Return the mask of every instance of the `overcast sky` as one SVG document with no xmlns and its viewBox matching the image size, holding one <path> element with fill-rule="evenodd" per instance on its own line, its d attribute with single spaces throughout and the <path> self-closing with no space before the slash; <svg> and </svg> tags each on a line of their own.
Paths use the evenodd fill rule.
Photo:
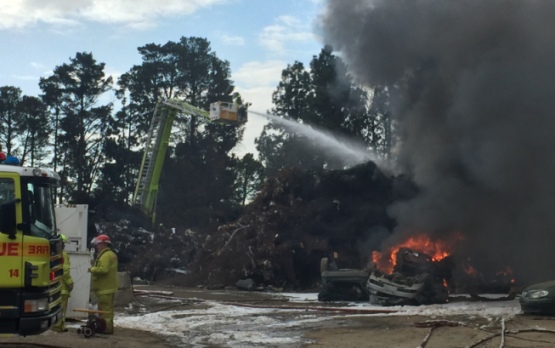
<svg viewBox="0 0 555 348">
<path fill-rule="evenodd" d="M 193 36 L 206 38 L 219 58 L 230 62 L 233 80 L 244 99 L 252 103 L 251 110 L 263 112 L 271 108 L 271 94 L 279 83 L 281 71 L 288 65 L 297 60 L 308 65 L 313 55 L 317 55 L 322 47 L 321 41 L 314 33 L 314 21 L 324 5 L 323 0 L 73 0 L 0 0 L 0 42 L 2 49 L 0 56 L 0 86 L 18 86 L 25 95 L 37 96 L 40 92 L 38 85 L 39 78 L 49 76 L 55 67 L 67 63 L 78 52 L 91 52 L 96 60 L 106 64 L 105 72 L 115 78 L 141 62 L 137 48 L 149 43 L 162 44 Z M 257 136 L 263 122 L 259 116 L 252 115 L 245 137 Z"/>
</svg>

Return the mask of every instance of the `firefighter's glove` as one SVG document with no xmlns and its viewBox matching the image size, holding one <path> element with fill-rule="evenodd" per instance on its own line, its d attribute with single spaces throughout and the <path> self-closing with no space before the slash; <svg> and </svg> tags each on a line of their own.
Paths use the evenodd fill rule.
<svg viewBox="0 0 555 348">
<path fill-rule="evenodd" d="M 74 286 L 74 284 L 72 283 L 68 285 L 68 291 L 71 292 L 73 290 Z"/>
</svg>

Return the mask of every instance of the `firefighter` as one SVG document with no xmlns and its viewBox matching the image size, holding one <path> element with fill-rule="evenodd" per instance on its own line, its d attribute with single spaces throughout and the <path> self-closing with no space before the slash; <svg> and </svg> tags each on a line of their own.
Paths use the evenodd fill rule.
<svg viewBox="0 0 555 348">
<path fill-rule="evenodd" d="M 92 280 L 91 289 L 98 299 L 98 310 L 109 312 L 98 314 L 106 323 L 106 329 L 104 333 L 109 334 L 113 334 L 114 328 L 113 322 L 114 314 L 114 296 L 118 289 L 117 271 L 118 269 L 118 260 L 116 254 L 112 251 L 110 238 L 106 234 L 101 234 L 94 238 L 91 243 L 97 249 L 97 256 L 92 267 L 88 269 L 92 276 Z"/>
<path fill-rule="evenodd" d="M 63 275 L 60 282 L 62 287 L 61 293 L 62 303 L 62 317 L 51 329 L 57 332 L 67 332 L 68 330 L 65 326 L 65 320 L 68 302 L 70 294 L 74 287 L 74 283 L 70 273 L 70 259 L 68 254 L 65 250 L 65 245 L 67 242 L 67 237 L 62 234 L 60 236 L 62 240 L 63 252 Z"/>
</svg>

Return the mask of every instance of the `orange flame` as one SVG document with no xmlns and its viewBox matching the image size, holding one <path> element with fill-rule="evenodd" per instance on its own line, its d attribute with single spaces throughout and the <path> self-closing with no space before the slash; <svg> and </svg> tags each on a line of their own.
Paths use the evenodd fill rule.
<svg viewBox="0 0 555 348">
<path fill-rule="evenodd" d="M 513 272 L 512 273 L 512 268 L 510 266 L 506 266 L 505 268 L 500 271 L 496 273 L 497 275 L 506 276 L 511 276 Z"/>
<path fill-rule="evenodd" d="M 510 266 L 506 266 L 504 269 L 496 273 L 497 275 L 502 276 L 506 278 L 511 278 L 510 283 L 513 284 L 515 283 L 515 279 L 513 277 L 513 272 L 511 267 Z"/>
<path fill-rule="evenodd" d="M 476 276 L 477 274 L 477 273 L 476 269 L 472 266 L 468 264 L 466 265 L 464 265 L 464 269 L 465 273 L 471 276 Z"/>
<path fill-rule="evenodd" d="M 448 240 L 433 240 L 428 236 L 423 234 L 410 237 L 405 241 L 399 244 L 392 246 L 381 252 L 373 251 L 372 256 L 372 260 L 376 265 L 378 269 L 384 273 L 391 274 L 396 263 L 396 256 L 400 248 L 408 248 L 416 252 L 420 252 L 431 256 L 432 261 L 438 261 L 448 256 L 452 253 L 454 244 L 458 241 L 464 239 L 461 234 L 456 234 Z"/>
</svg>

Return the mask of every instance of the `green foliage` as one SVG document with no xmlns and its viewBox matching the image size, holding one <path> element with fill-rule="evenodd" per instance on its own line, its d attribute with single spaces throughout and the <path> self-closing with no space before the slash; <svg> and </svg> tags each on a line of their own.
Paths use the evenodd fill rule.
<svg viewBox="0 0 555 348">
<path fill-rule="evenodd" d="M 41 163 L 49 153 L 48 141 L 51 128 L 46 107 L 39 98 L 27 96 L 22 96 L 22 92 L 19 88 L 11 86 L 0 87 L 0 127 L 1 141 L 4 145 L 2 148 L 7 154 L 16 156 L 20 159 L 21 163 L 33 166 L 43 164 Z"/>
<path fill-rule="evenodd" d="M 60 150 L 59 143 L 60 126 L 61 110 L 62 102 L 61 104 L 62 91 L 60 82 L 58 76 L 53 75 L 47 78 L 41 78 L 39 82 L 39 87 L 44 92 L 40 96 L 42 100 L 49 110 L 49 117 L 53 130 L 54 130 L 53 139 L 52 163 L 54 171 L 58 172 L 58 164 L 61 163 L 59 155 Z"/>
<path fill-rule="evenodd" d="M 132 133 L 138 145 L 144 143 L 143 137 L 146 135 L 156 103 L 161 100 L 176 98 L 184 100 L 197 107 L 208 109 L 209 103 L 215 101 L 231 101 L 231 94 L 234 88 L 230 79 L 230 71 L 229 62 L 221 60 L 211 51 L 210 44 L 206 39 L 194 37 L 188 38 L 182 37 L 178 43 L 170 41 L 163 45 L 151 43 L 137 49 L 142 57 L 142 64 L 134 66 L 119 79 L 117 95 L 123 101 L 125 114 L 128 121 L 137 125 Z"/>
<path fill-rule="evenodd" d="M 263 182 L 265 169 L 260 161 L 255 159 L 252 153 L 248 153 L 241 158 L 236 159 L 236 170 L 237 175 L 234 187 L 235 200 L 243 206 L 249 201 L 253 199 L 255 194 L 259 191 Z"/>
<path fill-rule="evenodd" d="M 383 108 L 388 103 L 382 97 L 372 100 L 370 92 L 356 85 L 347 71 L 347 67 L 341 59 L 333 54 L 331 47 L 324 47 L 318 56 L 313 56 L 308 72 L 300 61 L 290 65 L 282 72 L 282 79 L 272 97 L 275 107 L 270 111 L 275 115 L 326 130 L 340 138 L 346 138 L 362 142 L 375 152 L 388 151 L 384 138 L 386 134 L 384 129 L 389 114 Z M 308 169 L 325 169 L 342 168 L 345 164 L 344 159 L 322 151 L 321 145 L 290 129 L 286 129 L 277 122 L 270 122 L 265 127 L 260 137 L 256 139 L 256 146 L 269 174 L 286 167 L 296 167 Z"/>
<path fill-rule="evenodd" d="M 237 217 L 235 204 L 232 200 L 235 177 L 230 159 L 227 152 L 231 150 L 230 144 L 216 142 L 217 137 L 201 137 L 196 144 L 185 142 L 177 144 L 175 151 L 175 156 L 166 159 L 160 182 L 160 190 L 158 198 L 157 218 L 168 223 L 199 227 L 222 224 Z M 207 125 L 211 127 L 222 127 L 218 125 Z"/>
<path fill-rule="evenodd" d="M 260 159 L 265 165 L 268 174 L 274 173 L 283 168 L 291 166 L 306 168 L 322 165 L 314 151 L 307 151 L 306 146 L 296 146 L 303 144 L 304 138 L 300 135 L 290 133 L 277 123 L 271 122 L 264 127 L 261 135 L 255 141 Z M 282 80 L 271 97 L 275 106 L 270 113 L 286 118 L 301 121 L 312 113 L 311 106 L 311 100 L 313 100 L 313 88 L 310 75 L 305 69 L 301 62 L 296 62 L 282 71 Z"/>
<path fill-rule="evenodd" d="M 387 87 L 379 86 L 374 89 L 371 106 L 369 111 L 370 117 L 368 120 L 369 126 L 366 128 L 369 130 L 365 135 L 370 146 L 386 158 L 390 157 L 392 149 L 395 143 L 393 118 L 391 114 L 390 95 L 390 91 Z"/>
<path fill-rule="evenodd" d="M 310 74 L 305 70 L 304 65 L 300 62 L 296 62 L 292 65 L 288 65 L 286 69 L 282 71 L 282 79 L 278 86 L 277 90 L 272 94 L 272 99 L 275 106 L 271 111 L 273 114 L 284 117 L 286 116 L 291 119 L 296 120 L 301 120 L 309 114 L 311 110 L 310 106 L 311 96 L 313 92 L 313 87 Z"/>
<path fill-rule="evenodd" d="M 231 94 L 234 88 L 230 79 L 230 74 L 229 62 L 218 59 L 215 53 L 211 51 L 210 44 L 206 39 L 194 37 L 188 38 L 183 37 L 178 43 L 170 41 L 164 45 L 148 44 L 137 49 L 142 56 L 143 63 L 132 67 L 129 72 L 123 74 L 118 82 L 118 87 L 117 95 L 121 98 L 124 105 L 121 113 L 117 115 L 118 127 L 129 132 L 129 141 L 132 146 L 144 144 L 156 103 L 162 100 L 174 98 L 182 99 L 195 106 L 207 110 L 210 103 L 218 100 L 223 101 L 231 101 Z M 189 119 L 190 127 L 183 127 L 181 140 L 193 141 L 199 124 L 196 119 Z"/>
<path fill-rule="evenodd" d="M 127 145 L 125 137 L 111 137 L 106 140 L 104 151 L 106 158 L 104 165 L 101 170 L 102 174 L 94 194 L 96 198 L 120 204 L 131 204 L 131 193 L 135 188 L 138 170 L 142 158 L 139 152 L 131 150 Z"/>
<path fill-rule="evenodd" d="M 104 164 L 103 148 L 110 132 L 112 103 L 102 105 L 99 99 L 107 92 L 111 90 L 112 77 L 105 78 L 104 63 L 97 63 L 92 54 L 83 52 L 78 54 L 67 63 L 56 67 L 52 76 L 48 79 L 41 79 L 40 85 L 44 94 L 43 98 L 50 107 L 60 116 L 58 125 L 56 157 L 57 163 L 63 165 L 62 175 L 65 179 L 61 194 L 69 196 L 72 201 L 80 201 L 90 195 L 100 175 L 100 169 Z"/>
<path fill-rule="evenodd" d="M 21 163 L 31 166 L 42 166 L 50 153 L 49 138 L 52 129 L 46 105 L 37 97 L 23 96 L 17 107 L 17 120 L 16 125 L 19 130 L 19 133 L 16 138 L 21 148 L 19 155 Z"/>
<path fill-rule="evenodd" d="M 137 48 L 143 59 L 142 64 L 132 67 L 118 82 L 118 95 L 124 103 L 123 112 L 116 114 L 119 134 L 129 134 L 128 149 L 133 149 L 135 145 L 144 144 L 156 103 L 165 99 L 176 98 L 208 111 L 209 104 L 216 101 L 230 101 L 241 96 L 234 94 L 229 63 L 218 58 L 211 49 L 210 44 L 206 39 L 194 37 L 183 37 L 177 42 L 170 41 L 163 45 L 150 44 Z M 228 154 L 242 137 L 243 127 L 209 123 L 192 115 L 180 115 L 174 125 L 168 153 L 161 176 L 156 210 L 157 220 L 198 225 L 206 225 L 215 219 L 226 220 L 232 205 L 234 174 L 232 160 Z"/>
<path fill-rule="evenodd" d="M 21 100 L 21 94 L 22 92 L 19 88 L 11 86 L 5 86 L 0 88 L 0 138 L 3 145 L 3 151 L 11 155 L 16 155 L 16 145 L 15 140 L 18 133 L 19 132 L 17 118 L 17 107 Z"/>
</svg>

